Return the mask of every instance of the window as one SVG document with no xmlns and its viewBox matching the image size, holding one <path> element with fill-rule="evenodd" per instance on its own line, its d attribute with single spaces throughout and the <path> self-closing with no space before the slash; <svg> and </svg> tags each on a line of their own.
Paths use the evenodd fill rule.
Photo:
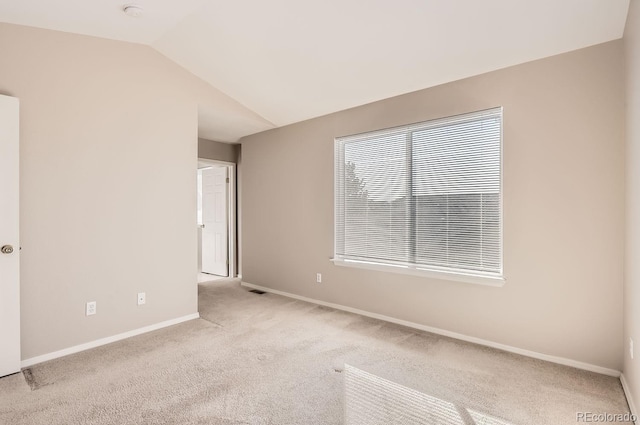
<svg viewBox="0 0 640 425">
<path fill-rule="evenodd" d="M 501 185 L 502 107 L 488 110 L 362 134 L 337 138 L 335 144 L 335 262 L 355 265 L 392 266 L 396 271 L 419 272 L 442 272 L 459 277 L 502 278 L 502 222 Z"/>
</svg>

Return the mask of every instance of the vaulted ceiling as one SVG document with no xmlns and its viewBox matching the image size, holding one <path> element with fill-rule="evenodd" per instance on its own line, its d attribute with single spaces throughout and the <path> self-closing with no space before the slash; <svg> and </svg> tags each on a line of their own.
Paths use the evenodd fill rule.
<svg viewBox="0 0 640 425">
<path fill-rule="evenodd" d="M 247 117 L 257 114 L 276 127 L 308 119 L 382 99 L 529 61 L 621 38 L 630 0 L 328 0 L 316 1 L 294 0 L 121 0 L 31 0 L 9 1 L 0 1 L 0 21 L 145 44 L 149 45 L 243 105 L 223 120 L 211 107 L 199 111 L 201 137 L 233 142 L 257 130 Z M 134 4 L 143 8 L 143 16 L 136 18 L 125 15 L 122 10 L 125 4 Z"/>
</svg>

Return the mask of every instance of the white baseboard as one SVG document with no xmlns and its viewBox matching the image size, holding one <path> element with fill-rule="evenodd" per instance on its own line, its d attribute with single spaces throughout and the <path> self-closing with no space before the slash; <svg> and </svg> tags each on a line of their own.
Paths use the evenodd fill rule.
<svg viewBox="0 0 640 425">
<path fill-rule="evenodd" d="M 621 376 L 621 372 L 616 370 L 561 357 L 554 356 L 510 346 L 458 333 L 424 325 L 395 318 L 354 308 L 310 298 L 249 283 L 242 281 L 241 285 L 271 293 L 319 305 L 325 306 L 401 325 L 440 335 L 498 349 L 509 352 L 550 362 L 573 367 L 618 378 Z"/>
<path fill-rule="evenodd" d="M 103 338 L 57 351 L 34 357 L 27 359 L 21 361 L 21 367 L 23 368 L 47 361 L 83 351 L 142 334 L 184 322 L 200 318 L 199 313 L 196 313 L 176 318 L 115 335 Z"/>
<path fill-rule="evenodd" d="M 631 414 L 637 417 L 638 413 L 628 384 L 624 375 L 625 374 L 621 374 L 620 379 L 630 410 Z"/>
</svg>

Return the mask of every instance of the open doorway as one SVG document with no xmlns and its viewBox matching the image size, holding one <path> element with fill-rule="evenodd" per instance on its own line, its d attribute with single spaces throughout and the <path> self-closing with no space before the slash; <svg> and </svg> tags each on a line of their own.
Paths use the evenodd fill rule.
<svg viewBox="0 0 640 425">
<path fill-rule="evenodd" d="M 206 159 L 198 159 L 197 196 L 198 252 L 198 281 L 201 282 L 236 276 L 235 255 L 236 228 L 235 217 L 236 192 L 235 188 L 236 164 Z"/>
</svg>

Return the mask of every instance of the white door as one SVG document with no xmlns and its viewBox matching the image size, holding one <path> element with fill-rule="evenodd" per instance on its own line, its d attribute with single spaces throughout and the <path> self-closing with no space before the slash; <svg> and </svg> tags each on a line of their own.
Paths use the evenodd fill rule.
<svg viewBox="0 0 640 425">
<path fill-rule="evenodd" d="M 228 247 L 227 196 L 228 192 L 227 167 L 221 166 L 202 170 L 202 221 L 204 226 L 202 230 L 202 272 L 223 276 L 228 276 Z"/>
<path fill-rule="evenodd" d="M 19 102 L 17 98 L 0 95 L 0 251 L 0 377 L 20 371 L 20 296 L 19 273 L 20 266 L 19 257 L 19 128 Z"/>
</svg>

